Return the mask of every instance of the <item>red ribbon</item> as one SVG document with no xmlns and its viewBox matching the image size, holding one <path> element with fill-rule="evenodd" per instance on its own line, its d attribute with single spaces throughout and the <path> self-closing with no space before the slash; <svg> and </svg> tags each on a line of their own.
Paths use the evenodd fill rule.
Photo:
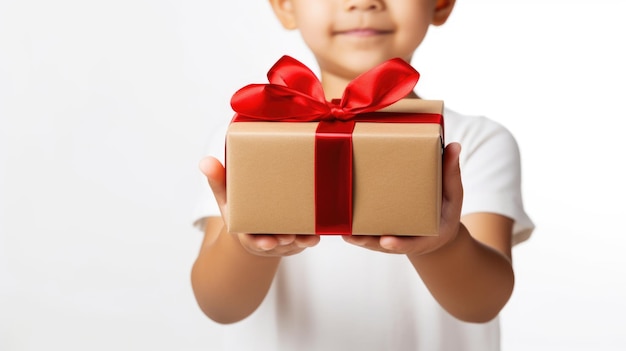
<svg viewBox="0 0 626 351">
<path fill-rule="evenodd" d="M 339 234 L 348 235 L 352 233 L 352 132 L 356 122 L 400 122 L 443 123 L 440 114 L 383 113 L 371 113 L 397 102 L 411 93 L 419 78 L 419 73 L 405 61 L 398 58 L 387 61 L 359 76 L 349 83 L 340 100 L 327 101 L 324 94 L 321 83 L 310 69 L 298 61 L 288 56 L 283 56 L 269 71 L 267 76 L 270 84 L 251 84 L 237 91 L 231 99 L 231 105 L 236 114 L 232 122 L 259 121 L 296 122 L 319 122 L 316 132 L 315 157 L 315 229 L 317 234 Z"/>
</svg>

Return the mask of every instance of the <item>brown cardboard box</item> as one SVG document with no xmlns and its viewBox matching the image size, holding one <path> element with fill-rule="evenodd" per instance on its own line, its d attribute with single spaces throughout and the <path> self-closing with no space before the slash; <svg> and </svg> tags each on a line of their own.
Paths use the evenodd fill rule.
<svg viewBox="0 0 626 351">
<path fill-rule="evenodd" d="M 441 204 L 441 180 L 443 129 L 441 125 L 433 123 L 381 123 L 357 122 L 353 132 L 353 208 L 352 235 L 419 235 L 430 236 L 438 234 Z M 314 153 L 317 122 L 290 123 L 276 122 L 237 122 L 230 125 L 226 136 L 227 197 L 229 212 L 228 231 L 234 233 L 315 234 Z M 443 113 L 443 101 L 405 99 L 379 111 L 386 112 Z"/>
</svg>

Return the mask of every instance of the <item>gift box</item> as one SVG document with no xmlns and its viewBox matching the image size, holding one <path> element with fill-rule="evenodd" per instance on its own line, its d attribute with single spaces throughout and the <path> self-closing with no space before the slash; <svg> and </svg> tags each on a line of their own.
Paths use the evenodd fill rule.
<svg viewBox="0 0 626 351">
<path fill-rule="evenodd" d="M 227 228 L 232 233 L 383 235 L 438 235 L 441 204 L 441 175 L 443 144 L 443 102 L 417 99 L 401 99 L 413 89 L 419 75 L 412 67 L 400 60 L 388 62 L 357 78 L 347 87 L 342 100 L 325 101 L 319 82 L 310 70 L 291 58 L 283 57 L 268 73 L 270 84 L 247 86 L 233 96 L 232 105 L 237 113 L 226 134 L 226 154 L 227 198 L 229 211 Z"/>
</svg>

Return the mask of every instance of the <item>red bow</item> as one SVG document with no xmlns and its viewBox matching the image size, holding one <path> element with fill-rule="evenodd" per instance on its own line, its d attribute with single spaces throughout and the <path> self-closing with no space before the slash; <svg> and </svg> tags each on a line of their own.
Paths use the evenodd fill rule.
<svg viewBox="0 0 626 351">
<path fill-rule="evenodd" d="M 240 118 L 259 120 L 270 120 L 286 122 L 303 122 L 327 120 L 352 120 L 355 115 L 378 110 L 394 103 L 411 93 L 419 78 L 419 73 L 402 59 L 397 58 L 389 60 L 357 77 L 348 84 L 341 99 L 338 103 L 326 101 L 321 83 L 310 69 L 290 56 L 283 56 L 270 70 L 267 75 L 270 84 L 252 84 L 244 87 L 235 93 L 231 100 L 231 107 L 238 113 Z"/>
</svg>

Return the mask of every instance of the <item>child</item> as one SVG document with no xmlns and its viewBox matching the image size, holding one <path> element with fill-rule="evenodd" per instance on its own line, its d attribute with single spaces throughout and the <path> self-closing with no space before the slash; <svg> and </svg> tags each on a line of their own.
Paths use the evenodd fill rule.
<svg viewBox="0 0 626 351">
<path fill-rule="evenodd" d="M 273 235 L 228 234 L 223 221 L 228 215 L 224 168 L 217 159 L 209 157 L 201 161 L 200 168 L 207 178 L 216 201 L 210 198 L 197 224 L 205 230 L 205 238 L 192 272 L 193 289 L 200 308 L 208 317 L 222 324 L 242 322 L 230 327 L 237 332 L 230 335 L 226 326 L 221 340 L 226 350 L 481 350 L 499 350 L 498 315 L 513 291 L 514 275 L 511 260 L 511 246 L 528 236 L 534 227 L 522 206 L 519 154 L 515 140 L 502 126 L 482 117 L 469 117 L 445 110 L 446 141 L 453 141 L 446 147 L 443 168 L 443 195 L 440 232 L 438 237 L 351 236 Z M 274 11 L 285 29 L 298 29 L 319 64 L 322 82 L 327 100 L 340 97 L 346 85 L 358 75 L 391 58 L 399 57 L 409 62 L 431 26 L 445 23 L 454 6 L 455 0 L 269 0 Z"/>
</svg>

